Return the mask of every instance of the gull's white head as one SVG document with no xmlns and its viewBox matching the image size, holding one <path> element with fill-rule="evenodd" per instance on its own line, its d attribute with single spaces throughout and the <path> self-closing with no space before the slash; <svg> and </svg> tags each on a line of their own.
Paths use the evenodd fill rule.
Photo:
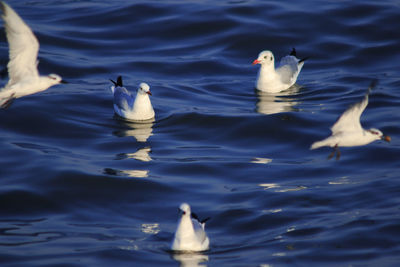
<svg viewBox="0 0 400 267">
<path fill-rule="evenodd" d="M 183 214 L 184 215 L 188 214 L 190 215 L 191 210 L 189 204 L 185 203 L 182 203 L 180 206 L 179 210 L 180 208 L 180 210 Z"/>
<path fill-rule="evenodd" d="M 260 53 L 257 59 L 253 61 L 253 65 L 257 64 L 266 65 L 270 65 L 274 66 L 274 57 L 272 52 L 268 50 L 265 50 Z"/>
<path fill-rule="evenodd" d="M 150 90 L 150 86 L 146 83 L 140 83 L 138 90 L 139 93 L 145 94 L 152 95 L 152 94 Z"/>
<path fill-rule="evenodd" d="M 62 83 L 67 83 L 61 78 L 62 77 L 56 74 L 49 74 L 49 75 L 45 77 L 47 78 L 49 85 L 50 83 L 50 86 Z"/>
<path fill-rule="evenodd" d="M 388 142 L 392 141 L 391 140 L 391 137 L 387 135 L 383 135 L 383 133 L 379 130 L 375 128 L 370 128 L 372 129 L 367 130 L 367 133 L 369 133 L 372 139 L 375 140 L 382 140 Z"/>
</svg>

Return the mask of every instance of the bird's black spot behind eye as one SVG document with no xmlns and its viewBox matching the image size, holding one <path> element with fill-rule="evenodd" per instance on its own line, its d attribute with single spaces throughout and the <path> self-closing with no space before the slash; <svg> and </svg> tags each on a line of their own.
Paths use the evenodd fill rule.
<svg viewBox="0 0 400 267">
<path fill-rule="evenodd" d="M 273 59 L 272 55 L 270 58 L 271 62 Z"/>
</svg>

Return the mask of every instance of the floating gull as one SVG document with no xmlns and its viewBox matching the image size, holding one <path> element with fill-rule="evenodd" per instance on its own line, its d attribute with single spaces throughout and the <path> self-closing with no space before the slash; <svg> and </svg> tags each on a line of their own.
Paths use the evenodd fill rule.
<svg viewBox="0 0 400 267">
<path fill-rule="evenodd" d="M 294 85 L 301 70 L 304 64 L 304 61 L 308 58 L 298 59 L 296 56 L 296 50 L 293 48 L 292 52 L 289 55 L 282 58 L 277 68 L 275 70 L 274 56 L 272 52 L 268 50 L 262 51 L 259 55 L 257 59 L 253 61 L 253 65 L 257 64 L 261 65 L 258 75 L 256 83 L 256 88 L 262 91 L 272 93 L 276 93 L 287 89 Z"/>
<path fill-rule="evenodd" d="M 180 205 L 180 209 L 182 216 L 179 221 L 172 244 L 171 249 L 175 251 L 204 251 L 209 249 L 209 239 L 206 234 L 205 229 L 205 223 L 209 218 L 200 221 L 196 214 L 192 213 L 190 207 L 187 203 L 183 203 Z"/>
<path fill-rule="evenodd" d="M 145 83 L 141 83 L 138 88 L 136 98 L 123 86 L 122 82 L 122 78 L 120 75 L 117 79 L 117 82 L 110 80 L 114 85 L 111 88 L 114 95 L 114 109 L 116 113 L 121 117 L 131 120 L 137 121 L 141 121 L 153 119 L 155 115 L 149 96 L 153 94 L 151 94 L 149 85 Z"/>
<path fill-rule="evenodd" d="M 61 83 L 65 83 L 59 75 L 53 74 L 46 76 L 40 76 L 37 67 L 38 64 L 37 57 L 39 49 L 39 43 L 29 27 L 11 7 L 4 2 L 0 2 L 1 8 L 3 13 L 2 17 L 4 21 L 5 29 L 9 47 L 9 61 L 7 67 L 9 76 L 9 80 L 5 87 L 0 90 L 0 108 L 8 108 L 12 103 L 14 99 L 40 92 L 45 90 L 54 85 Z"/>
<path fill-rule="evenodd" d="M 368 97 L 370 92 L 376 84 L 376 81 L 372 81 L 363 100 L 353 105 L 344 112 L 338 119 L 335 124 L 331 127 L 332 135 L 322 141 L 314 142 L 311 147 L 311 149 L 316 149 L 325 146 L 333 147 L 333 152 L 329 155 L 329 159 L 333 157 L 335 153 L 337 161 L 340 157 L 340 152 L 339 147 L 345 147 L 360 146 L 368 144 L 376 140 L 383 140 L 389 142 L 391 140 L 390 136 L 385 136 L 380 130 L 373 128 L 367 130 L 362 128 L 360 121 L 360 117 L 362 113 L 368 105 Z"/>
</svg>

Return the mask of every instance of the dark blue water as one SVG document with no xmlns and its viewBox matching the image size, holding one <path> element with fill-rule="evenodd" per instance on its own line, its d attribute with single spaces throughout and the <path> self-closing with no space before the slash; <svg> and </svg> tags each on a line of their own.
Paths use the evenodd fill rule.
<svg viewBox="0 0 400 267">
<path fill-rule="evenodd" d="M 41 44 L 39 69 L 42 74 L 58 73 L 71 83 L 54 87 L 45 92 L 19 99 L 7 110 L 0 110 L 0 261 L 2 266 L 295 266 L 397 266 L 400 261 L 400 108 L 400 6 L 398 1 L 106 1 L 45 1 L 9 0 L 10 4 L 34 30 Z M 310 144 L 329 135 L 329 127 L 348 106 L 361 99 L 371 79 L 379 79 L 379 86 L 371 93 L 369 105 L 361 118 L 364 126 L 378 128 L 392 137 L 392 143 L 376 142 L 363 147 L 343 148 L 340 161 L 327 160 L 330 148 L 309 151 Z M 250 65 L 261 50 L 270 49 L 278 59 L 288 53 L 295 46 L 299 57 L 310 56 L 298 79 L 299 87 L 280 95 L 261 94 L 253 89 L 258 67 Z M 149 83 L 153 93 L 152 102 L 156 112 L 156 121 L 146 124 L 126 122 L 114 117 L 109 78 L 115 79 L 120 74 L 131 91 L 142 81 Z M 210 251 L 195 255 L 172 255 L 169 248 L 178 217 L 177 207 L 183 201 L 190 203 L 200 217 L 212 216 L 206 228 L 211 241 Z M 8 48 L 3 30 L 0 34 L 0 60 L 5 64 L 8 58 Z"/>
</svg>

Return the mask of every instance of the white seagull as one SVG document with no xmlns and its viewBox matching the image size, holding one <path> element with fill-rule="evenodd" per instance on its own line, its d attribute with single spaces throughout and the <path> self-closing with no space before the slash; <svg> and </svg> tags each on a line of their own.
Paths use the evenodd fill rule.
<svg viewBox="0 0 400 267">
<path fill-rule="evenodd" d="M 335 153 L 337 161 L 340 157 L 340 152 L 339 147 L 345 147 L 360 146 L 368 144 L 376 140 L 383 140 L 389 142 L 391 141 L 390 136 L 385 136 L 380 130 L 373 128 L 367 130 L 362 128 L 360 121 L 360 116 L 365 109 L 368 103 L 368 97 L 370 92 L 376 84 L 374 80 L 370 85 L 365 96 L 362 101 L 356 103 L 350 107 L 342 114 L 331 128 L 332 135 L 321 141 L 314 142 L 309 149 L 316 149 L 325 146 L 333 147 L 334 148 L 333 152 L 329 155 L 329 159 L 333 157 Z"/>
<path fill-rule="evenodd" d="M 110 80 L 114 85 L 111 87 L 114 97 L 114 110 L 119 116 L 130 120 L 139 121 L 149 120 L 154 118 L 155 113 L 150 100 L 149 95 L 152 95 L 149 85 L 145 83 L 140 83 L 135 99 L 133 96 L 123 85 L 121 76 L 117 77 L 117 82 Z"/>
<path fill-rule="evenodd" d="M 46 76 L 40 76 L 37 67 L 38 64 L 37 57 L 39 49 L 39 44 L 37 39 L 29 27 L 11 7 L 4 2 L 0 2 L 3 15 L 4 24 L 9 47 L 9 61 L 7 67 L 9 76 L 9 80 L 5 87 L 0 90 L 0 108 L 8 108 L 12 103 L 14 99 L 39 92 L 43 91 L 54 85 L 61 83 L 65 83 L 59 75 L 53 74 Z"/>
<path fill-rule="evenodd" d="M 205 223 L 209 218 L 200 221 L 197 215 L 191 212 L 190 206 L 186 203 L 182 203 L 180 206 L 180 211 L 182 215 L 178 223 L 173 242 L 172 241 L 171 249 L 175 251 L 204 251 L 209 249 L 209 239 L 206 234 L 205 229 Z"/>
<path fill-rule="evenodd" d="M 256 60 L 253 61 L 253 65 L 257 64 L 261 64 L 258 75 L 256 83 L 256 88 L 259 90 L 270 93 L 276 93 L 287 89 L 294 85 L 301 70 L 304 64 L 304 61 L 309 58 L 298 59 L 296 56 L 296 51 L 294 47 L 292 51 L 288 56 L 283 57 L 277 67 L 275 69 L 274 56 L 271 51 L 267 50 L 261 52 Z"/>
</svg>

